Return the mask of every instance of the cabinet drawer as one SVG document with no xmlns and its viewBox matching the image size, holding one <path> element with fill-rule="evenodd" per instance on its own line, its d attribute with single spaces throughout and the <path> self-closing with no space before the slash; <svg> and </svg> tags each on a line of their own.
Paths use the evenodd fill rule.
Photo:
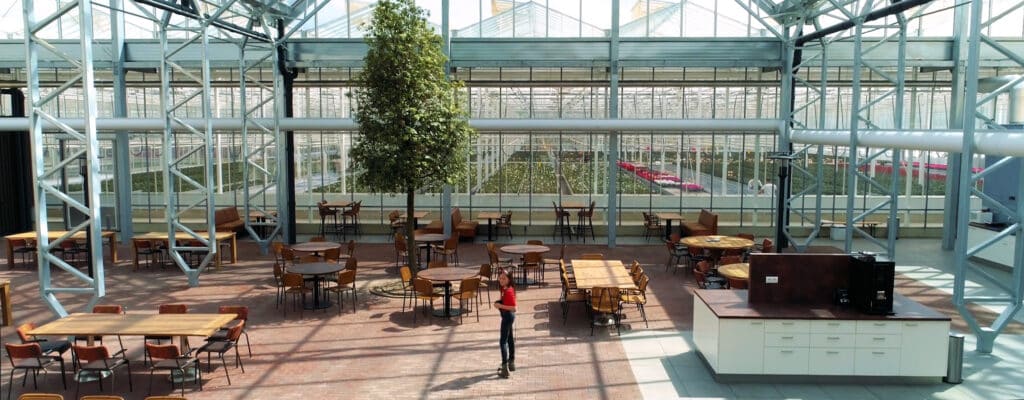
<svg viewBox="0 0 1024 400">
<path fill-rule="evenodd" d="M 809 344 L 809 334 L 805 333 L 777 333 L 774 332 L 765 334 L 765 346 L 770 347 L 807 347 Z"/>
<path fill-rule="evenodd" d="M 818 333 L 810 334 L 810 347 L 828 347 L 832 348 L 837 347 L 847 347 L 851 348 L 855 347 L 856 340 L 855 339 L 855 335 L 851 333 L 838 333 L 834 334 Z"/>
<path fill-rule="evenodd" d="M 900 355 L 899 349 L 856 349 L 854 371 L 856 375 L 883 376 L 893 376 L 898 374 L 900 370 Z"/>
<path fill-rule="evenodd" d="M 792 333 L 809 333 L 809 321 L 805 320 L 766 320 L 765 332 Z"/>
<path fill-rule="evenodd" d="M 809 351 L 809 370 L 814 372 L 815 375 L 853 375 L 855 370 L 855 351 L 851 348 L 811 348 Z"/>
<path fill-rule="evenodd" d="M 856 333 L 856 321 L 821 320 L 816 320 L 811 322 L 810 328 L 812 333 Z"/>
<path fill-rule="evenodd" d="M 790 347 L 766 347 L 764 354 L 764 373 L 769 374 L 792 375 L 806 375 L 809 371 L 808 363 L 809 351 L 806 347 L 802 348 Z"/>
<path fill-rule="evenodd" d="M 871 334 L 858 334 L 856 337 L 856 346 L 858 349 L 863 348 L 899 348 L 901 340 L 901 335 Z"/>
<path fill-rule="evenodd" d="M 887 334 L 899 334 L 901 330 L 900 321 L 857 321 L 856 333 Z"/>
</svg>

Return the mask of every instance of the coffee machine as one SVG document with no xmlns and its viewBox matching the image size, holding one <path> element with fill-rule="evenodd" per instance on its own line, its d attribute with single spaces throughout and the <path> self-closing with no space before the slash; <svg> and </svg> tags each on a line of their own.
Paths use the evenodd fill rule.
<svg viewBox="0 0 1024 400">
<path fill-rule="evenodd" d="M 852 305 L 867 314 L 878 314 L 883 315 L 892 314 L 893 302 L 894 275 L 895 263 L 891 261 L 879 261 L 874 254 L 866 253 L 851 253 L 849 281 L 849 294 Z"/>
</svg>

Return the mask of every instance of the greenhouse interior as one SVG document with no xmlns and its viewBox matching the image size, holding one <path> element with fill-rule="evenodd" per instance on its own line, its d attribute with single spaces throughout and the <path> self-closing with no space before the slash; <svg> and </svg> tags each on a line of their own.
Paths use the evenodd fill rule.
<svg viewBox="0 0 1024 400">
<path fill-rule="evenodd" d="M 439 42 L 447 78 L 461 83 L 461 106 L 475 133 L 455 182 L 415 188 L 415 208 L 425 220 L 406 219 L 407 193 L 384 193 L 361 183 L 361 174 L 390 174 L 355 163 L 350 152 L 360 140 L 356 98 L 378 0 L 9 0 L 0 7 L 0 212 L 10 270 L 0 276 L 15 288 L 14 314 L 40 323 L 120 299 L 131 311 L 156 305 L 136 303 L 131 293 L 171 292 L 154 280 L 176 280 L 174 290 L 198 291 L 202 301 L 230 301 L 231 284 L 220 264 L 227 240 L 218 235 L 223 210 L 232 209 L 242 259 L 274 260 L 276 243 L 297 244 L 318 236 L 380 248 L 379 281 L 398 278 L 396 214 L 418 227 L 434 223 L 447 237 L 465 220 L 478 224 L 461 248 L 491 241 L 517 244 L 534 237 L 562 245 L 562 256 L 583 247 L 640 260 L 665 292 L 686 291 L 676 309 L 699 303 L 690 276 L 661 272 L 670 232 L 714 214 L 714 235 L 751 235 L 783 252 L 812 254 L 824 247 L 895 264 L 897 292 L 944 314 L 958 333 L 964 384 L 935 383 L 872 386 L 874 381 L 803 382 L 814 368 L 784 382 L 724 383 L 722 359 L 703 349 L 682 368 L 667 354 L 651 379 L 651 359 L 633 356 L 668 342 L 631 315 L 633 331 L 599 339 L 563 329 L 549 335 L 616 346 L 617 374 L 582 377 L 579 386 L 543 383 L 522 390 L 531 397 L 722 398 L 841 398 L 844 387 L 852 398 L 1012 398 L 1024 392 L 1019 373 L 1024 336 L 1018 312 L 1024 304 L 1023 166 L 1024 146 L 1024 0 L 414 0 Z M 292 392 L 222 364 L 238 382 L 189 393 L 189 398 L 308 397 L 317 383 L 359 398 L 473 398 L 502 395 L 466 370 L 421 376 L 398 384 L 372 374 L 348 383 L 327 354 L 302 368 L 323 368 L 328 378 Z M 147 231 L 165 234 L 161 275 L 144 279 L 137 242 Z M 700 347 L 697 310 L 685 310 L 683 318 L 669 310 L 658 314 L 684 336 L 689 355 Z M 357 218 L 334 223 L 336 237 L 325 235 L 325 205 L 354 203 Z M 77 239 L 85 255 L 79 266 L 50 253 Z M 293 321 L 266 300 L 252 311 L 279 326 Z M 272 347 L 273 331 L 255 321 L 245 329 L 263 333 L 256 357 Z M 360 308 L 374 310 L 375 283 L 359 283 Z M 519 373 L 541 381 L 563 373 L 552 364 Z M 19 243 L 31 247 L 30 268 L 15 268 Z M 353 356 L 379 368 L 408 359 Z M 245 273 L 261 275 L 274 292 L 268 261 Z M 939 300 L 928 302 L 909 294 L 916 284 Z M 133 265 L 116 258 L 117 242 L 136 258 Z M 494 341 L 482 329 L 463 345 Z M 548 362 L 563 350 L 537 349 Z M 550 301 L 567 297 L 555 281 Z M 307 331 L 289 331 L 283 338 L 300 341 Z M 29 388 L 6 380 L 3 392 Z M 12 329 L 3 329 L 4 342 L 18 341 Z M 697 385 L 683 371 L 701 369 Z M 141 399 L 141 385 L 121 396 Z M 516 332 L 537 329 L 520 319 Z M 59 391 L 49 373 L 44 386 Z M 264 371 L 283 366 L 264 361 Z"/>
</svg>

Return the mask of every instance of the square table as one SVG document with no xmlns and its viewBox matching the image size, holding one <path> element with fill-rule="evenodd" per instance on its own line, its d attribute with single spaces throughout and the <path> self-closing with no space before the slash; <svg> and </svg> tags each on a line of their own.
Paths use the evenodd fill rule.
<svg viewBox="0 0 1024 400">
<path fill-rule="evenodd" d="M 632 278 L 622 262 L 618 260 L 581 260 L 573 259 L 571 262 L 573 273 L 576 283 L 577 288 L 581 290 L 590 290 L 595 287 L 617 287 L 621 289 L 637 289 L 637 288 Z"/>
<path fill-rule="evenodd" d="M 31 231 L 4 236 L 7 241 L 7 249 L 8 265 L 12 270 L 14 266 L 14 256 L 12 240 L 23 239 L 28 239 L 34 241 L 37 239 L 36 231 Z M 110 250 L 112 263 L 116 263 L 117 259 L 117 236 L 114 231 L 101 231 L 101 238 L 107 239 Z M 47 236 L 50 243 L 67 233 L 67 231 L 48 231 Z M 71 236 L 72 239 L 83 240 L 86 238 L 86 232 L 80 231 Z"/>
<path fill-rule="evenodd" d="M 665 236 L 666 240 L 670 238 L 672 229 L 672 221 L 676 220 L 680 221 L 680 227 L 682 226 L 681 222 L 684 220 L 683 216 L 678 213 L 656 213 L 655 215 L 661 220 L 666 221 Z"/>
<path fill-rule="evenodd" d="M 322 206 L 333 209 L 341 209 L 351 207 L 354 202 L 347 200 L 336 200 L 334 201 L 329 201 Z"/>
<path fill-rule="evenodd" d="M 418 220 L 427 216 L 430 213 L 427 211 L 414 211 L 412 219 L 414 229 L 418 229 Z M 399 217 L 407 221 L 411 220 L 408 217 L 406 212 L 403 212 Z"/>
<path fill-rule="evenodd" d="M 573 200 L 563 200 L 560 205 L 564 209 L 585 209 L 589 208 L 589 203 Z"/>
<path fill-rule="evenodd" d="M 232 264 L 237 264 L 237 244 L 235 232 L 216 232 L 215 237 L 218 243 L 226 240 L 230 240 L 231 256 L 230 260 Z M 137 235 L 132 239 L 137 239 L 155 241 L 169 241 L 169 234 L 166 232 L 151 232 L 143 234 Z M 192 236 L 184 232 L 177 232 L 175 236 L 176 240 L 190 240 Z M 222 264 L 222 252 L 217 252 L 216 262 L 215 267 L 220 268 Z M 135 270 L 139 268 L 137 254 L 137 251 L 133 261 Z M 206 232 L 195 232 L 201 236 L 206 236 Z"/>
<path fill-rule="evenodd" d="M 477 217 L 479 219 L 487 219 L 488 223 L 488 239 L 489 241 L 493 240 L 492 229 L 492 220 L 498 219 L 502 216 L 500 212 L 480 212 Z"/>
</svg>

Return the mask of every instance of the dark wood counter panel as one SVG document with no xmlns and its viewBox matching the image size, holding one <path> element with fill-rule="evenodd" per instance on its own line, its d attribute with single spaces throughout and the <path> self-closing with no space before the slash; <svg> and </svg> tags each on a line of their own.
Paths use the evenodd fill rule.
<svg viewBox="0 0 1024 400">
<path fill-rule="evenodd" d="M 895 292 L 893 306 L 894 315 L 878 315 L 864 314 L 853 308 L 842 308 L 829 305 L 814 306 L 810 305 L 748 304 L 748 290 L 730 290 L 698 289 L 694 291 L 698 298 L 705 303 L 714 314 L 719 318 L 758 319 L 802 319 L 815 320 L 830 319 L 853 320 L 893 320 L 950 321 L 950 317 L 922 305 Z"/>
</svg>

